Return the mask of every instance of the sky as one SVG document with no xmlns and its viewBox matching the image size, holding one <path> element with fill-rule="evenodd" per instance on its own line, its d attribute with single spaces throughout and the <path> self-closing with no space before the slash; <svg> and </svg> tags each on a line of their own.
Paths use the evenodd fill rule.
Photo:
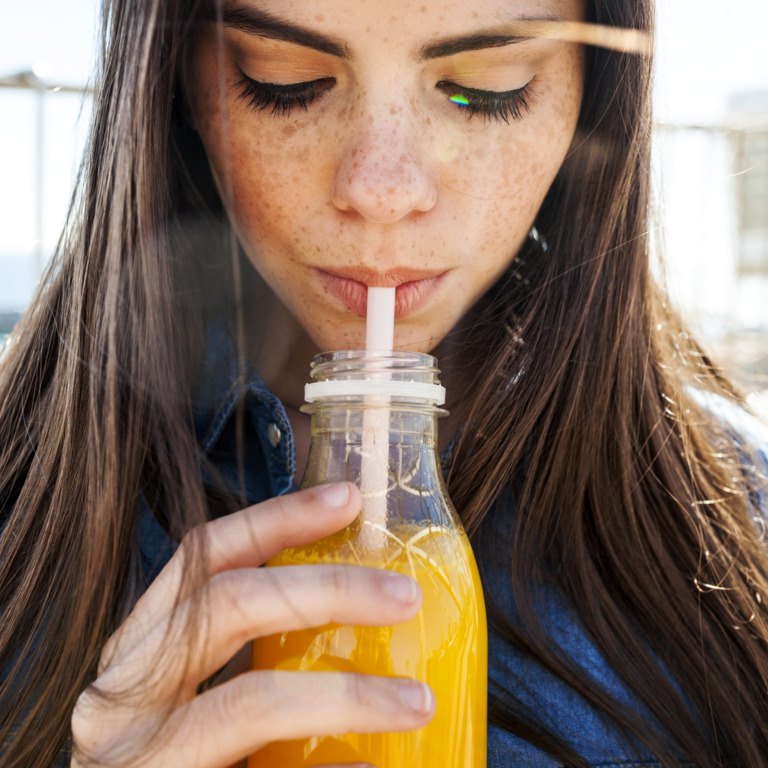
<svg viewBox="0 0 768 768">
<path fill-rule="evenodd" d="M 768 0 L 658 0 L 658 26 L 656 84 L 656 119 L 662 123 L 718 125 L 726 119 L 730 94 L 768 88 Z M 31 93 L 0 88 L 0 230 L 0 312 L 12 305 L 23 306 L 35 282 L 34 254 L 38 244 L 35 223 L 35 96 Z M 36 0 L 32 3 L 15 4 L 0 26 L 0 77 L 41 67 L 49 82 L 82 86 L 87 82 L 94 57 L 97 23 L 97 0 Z M 58 94 L 46 98 L 45 115 L 42 253 L 51 252 L 61 227 L 87 123 L 87 113 L 80 115 L 80 99 L 74 95 Z M 701 179 L 692 179 L 699 184 L 696 200 L 701 200 Z M 675 214 L 682 230 L 685 216 Z M 677 237 L 684 242 L 685 232 Z"/>
<path fill-rule="evenodd" d="M 727 112 L 729 93 L 768 89 L 768 2 L 761 0 L 657 0 L 657 48 L 655 105 L 658 120 L 676 123 L 716 123 L 723 120 Z"/>
</svg>

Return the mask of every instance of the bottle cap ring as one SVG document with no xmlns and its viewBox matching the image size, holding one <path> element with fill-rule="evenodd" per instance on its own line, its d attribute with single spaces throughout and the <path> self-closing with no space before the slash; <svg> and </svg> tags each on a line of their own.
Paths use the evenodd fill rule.
<svg viewBox="0 0 768 768">
<path fill-rule="evenodd" d="M 439 406 L 445 404 L 445 389 L 442 385 L 423 382 L 361 379 L 357 380 L 342 380 L 313 382 L 305 385 L 305 401 L 311 403 L 319 399 L 328 397 L 371 396 L 385 396 L 424 400 Z"/>
</svg>

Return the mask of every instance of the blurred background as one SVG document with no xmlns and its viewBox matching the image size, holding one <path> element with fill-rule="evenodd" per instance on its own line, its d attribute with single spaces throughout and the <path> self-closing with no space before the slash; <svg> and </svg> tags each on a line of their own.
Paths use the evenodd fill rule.
<svg viewBox="0 0 768 768">
<path fill-rule="evenodd" d="M 754 407 L 768 417 L 768 41 L 768 3 L 762 0 L 657 0 L 656 114 L 654 184 L 657 215 L 654 234 L 665 260 L 660 272 L 674 301 L 707 349 L 742 385 Z M 90 116 L 89 79 L 96 48 L 98 0 L 40 1 L 14 8 L 15 18 L 0 28 L 0 218 L 0 345 L 30 298 L 42 268 L 54 248 L 63 223 Z"/>
</svg>

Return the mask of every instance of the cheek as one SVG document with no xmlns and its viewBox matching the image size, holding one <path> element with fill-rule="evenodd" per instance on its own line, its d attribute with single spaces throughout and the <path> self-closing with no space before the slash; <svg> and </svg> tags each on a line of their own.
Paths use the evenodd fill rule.
<svg viewBox="0 0 768 768">
<path fill-rule="evenodd" d="M 485 137 L 466 140 L 469 145 L 454 162 L 445 164 L 439 171 L 444 201 L 452 208 L 452 218 L 461 220 L 452 224 L 452 229 L 464 240 L 464 248 L 471 248 L 482 256 L 486 251 L 507 254 L 520 244 L 521 233 L 527 233 L 560 165 L 542 151 L 542 143 L 527 129 L 521 124 L 500 125 L 485 131 Z"/>
<path fill-rule="evenodd" d="M 437 165 L 443 186 L 468 200 L 472 200 L 486 211 L 483 217 L 487 225 L 506 232 L 511 222 L 532 220 L 559 170 L 571 144 L 576 126 L 581 100 L 580 68 L 577 60 L 568 57 L 558 69 L 536 84 L 532 99 L 532 109 L 519 121 L 510 120 L 509 124 L 483 122 L 480 116 L 472 117 L 463 131 L 444 139 L 438 134 L 436 155 L 447 154 L 446 147 L 450 148 L 451 160 Z"/>
<path fill-rule="evenodd" d="M 203 139 L 219 190 L 233 224 L 244 245 L 263 247 L 274 239 L 291 242 L 298 230 L 297 223 L 308 218 L 316 208 L 321 186 L 327 185 L 328 167 L 322 163 L 320 153 L 311 150 L 319 145 L 313 131 L 299 130 L 290 122 L 282 124 L 275 117 L 274 125 L 250 115 L 235 114 L 233 109 L 228 122 L 229 136 L 225 142 L 218 123 L 209 125 L 210 131 L 202 130 Z"/>
</svg>

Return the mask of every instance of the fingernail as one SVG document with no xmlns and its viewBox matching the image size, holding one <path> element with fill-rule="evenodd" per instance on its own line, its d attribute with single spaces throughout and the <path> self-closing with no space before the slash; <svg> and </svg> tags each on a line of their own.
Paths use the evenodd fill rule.
<svg viewBox="0 0 768 768">
<path fill-rule="evenodd" d="M 432 707 L 432 690 L 424 683 L 413 680 L 408 680 L 399 682 L 399 694 L 401 699 L 409 708 L 418 713 L 423 714 L 428 713 Z"/>
<path fill-rule="evenodd" d="M 415 580 L 407 576 L 394 573 L 386 573 L 383 578 L 383 585 L 386 591 L 396 599 L 401 602 L 410 604 L 416 602 L 418 595 L 418 589 Z"/>
<path fill-rule="evenodd" d="M 316 492 L 317 497 L 328 506 L 333 507 L 340 507 L 346 504 L 349 500 L 349 487 L 347 483 L 329 483 L 329 484 L 318 486 Z"/>
</svg>

